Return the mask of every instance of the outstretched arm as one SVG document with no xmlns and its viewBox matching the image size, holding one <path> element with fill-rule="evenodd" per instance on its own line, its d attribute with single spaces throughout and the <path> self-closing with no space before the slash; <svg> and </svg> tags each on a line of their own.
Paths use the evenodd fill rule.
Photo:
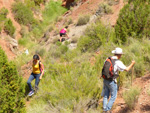
<svg viewBox="0 0 150 113">
<path fill-rule="evenodd" d="M 66 34 L 66 35 L 69 40 L 69 37 L 67 33 Z"/>
<path fill-rule="evenodd" d="M 135 63 L 134 59 L 128 67 L 126 67 L 125 71 L 129 71 L 134 65 Z"/>
</svg>

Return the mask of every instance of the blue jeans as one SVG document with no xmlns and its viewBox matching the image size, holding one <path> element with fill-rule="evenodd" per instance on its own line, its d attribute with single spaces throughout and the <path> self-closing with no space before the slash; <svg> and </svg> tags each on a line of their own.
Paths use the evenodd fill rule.
<svg viewBox="0 0 150 113">
<path fill-rule="evenodd" d="M 117 84 L 113 81 L 105 80 L 104 78 L 104 90 L 105 94 L 104 92 L 103 103 L 103 107 L 104 111 L 108 111 L 111 110 L 112 106 L 115 101 L 117 97 Z M 111 97 L 108 103 L 108 100 L 111 93 Z"/>
<path fill-rule="evenodd" d="M 32 87 L 31 82 L 34 78 L 35 80 L 35 88 L 39 89 L 38 88 L 38 85 L 40 81 L 40 79 L 39 78 L 41 74 L 37 74 L 31 73 L 31 74 L 27 82 L 28 85 L 31 92 L 33 90 Z"/>
</svg>

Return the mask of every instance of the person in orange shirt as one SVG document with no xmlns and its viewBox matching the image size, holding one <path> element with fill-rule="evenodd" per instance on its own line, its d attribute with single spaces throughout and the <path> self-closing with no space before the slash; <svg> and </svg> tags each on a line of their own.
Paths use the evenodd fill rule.
<svg viewBox="0 0 150 113">
<path fill-rule="evenodd" d="M 33 61 L 32 68 L 33 69 L 31 74 L 27 82 L 27 83 L 29 87 L 30 91 L 28 95 L 28 96 L 32 96 L 34 93 L 34 91 L 31 84 L 32 80 L 35 79 L 35 89 L 38 90 L 38 85 L 40 81 L 40 78 L 41 80 L 44 72 L 44 68 L 42 64 L 38 55 L 34 55 L 33 57 Z M 42 72 L 40 71 L 43 70 Z"/>
</svg>

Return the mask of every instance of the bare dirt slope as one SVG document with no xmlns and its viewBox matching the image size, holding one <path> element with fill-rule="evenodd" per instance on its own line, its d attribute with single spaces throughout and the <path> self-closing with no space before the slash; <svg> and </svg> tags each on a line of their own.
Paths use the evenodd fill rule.
<svg viewBox="0 0 150 113">
<path fill-rule="evenodd" d="M 0 0 L 0 9 L 3 7 L 7 8 L 9 12 L 7 17 L 11 19 L 13 23 L 14 27 L 15 25 L 16 30 L 16 34 L 15 38 L 18 39 L 21 37 L 19 33 L 19 32 L 21 28 L 21 27 L 14 19 L 14 17 L 12 13 L 11 12 L 11 6 L 14 2 L 14 0 Z"/>
<path fill-rule="evenodd" d="M 15 21 L 13 16 L 11 12 L 11 6 L 14 2 L 14 0 L 0 0 L 0 9 L 4 7 L 8 9 L 9 12 L 7 16 L 9 18 L 12 20 L 14 27 L 15 25 L 16 30 L 15 37 L 17 40 L 21 37 L 19 32 L 21 28 L 19 24 Z M 0 45 L 5 52 L 9 60 L 10 59 L 11 60 L 15 58 L 16 55 L 12 52 L 10 48 L 9 43 L 6 39 L 5 41 L 5 37 L 7 37 L 5 32 L 2 31 L 0 34 L 1 39 L 0 40 Z"/>
<path fill-rule="evenodd" d="M 135 86 L 139 88 L 141 88 L 140 97 L 139 95 L 138 102 L 136 102 L 135 108 L 133 110 L 129 110 L 129 109 L 125 103 L 122 97 L 122 94 L 124 90 L 125 90 L 127 89 L 123 89 L 119 91 L 118 96 L 114 104 L 113 113 L 150 113 L 150 95 L 148 93 L 150 90 L 149 91 L 150 87 L 150 74 L 146 74 L 145 76 L 138 78 L 135 79 L 133 83 L 133 87 Z"/>
<path fill-rule="evenodd" d="M 10 47 L 10 44 L 4 40 L 0 39 L 0 44 L 3 50 L 4 50 L 7 55 L 10 55 L 7 57 L 11 60 L 13 60 L 14 59 L 16 55 L 11 51 L 9 45 Z"/>
</svg>

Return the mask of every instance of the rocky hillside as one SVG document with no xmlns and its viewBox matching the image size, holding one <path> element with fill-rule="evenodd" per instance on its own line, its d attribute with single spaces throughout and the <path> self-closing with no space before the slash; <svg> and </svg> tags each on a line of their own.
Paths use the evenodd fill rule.
<svg viewBox="0 0 150 113">
<path fill-rule="evenodd" d="M 102 0 L 80 0 L 76 3 L 75 4 L 74 0 L 63 0 L 61 5 L 65 7 L 72 6 L 73 8 L 65 13 L 63 19 L 56 24 L 57 29 L 61 29 L 63 27 L 66 20 L 66 19 L 71 18 L 69 19 L 73 20 L 73 23 L 76 23 L 78 19 L 81 15 L 91 15 L 90 21 L 92 22 L 94 18 L 98 16 L 99 14 L 97 13 L 96 15 L 96 11 L 98 12 L 99 4 L 103 2 Z M 5 51 L 9 59 L 13 59 L 16 55 L 15 48 L 18 48 L 20 52 L 20 47 L 18 47 L 18 39 L 22 37 L 20 34 L 21 26 L 14 18 L 14 16 L 11 10 L 12 4 L 16 1 L 12 0 L 0 0 L 0 8 L 5 7 L 9 12 L 7 16 L 7 18 L 9 18 L 12 20 L 13 24 L 16 29 L 14 37 L 13 37 L 16 43 L 4 40 L 5 38 L 6 37 L 11 40 L 11 37 L 7 35 L 7 33 L 2 30 L 0 36 L 1 37 L 0 42 L 2 47 Z M 118 0 L 120 1 L 113 2 L 111 7 L 112 9 L 112 13 L 106 14 L 102 14 L 104 15 L 100 18 L 106 23 L 110 23 L 112 26 L 115 25 L 117 17 L 118 17 L 119 11 L 123 6 L 124 4 L 122 0 Z M 74 26 L 74 24 L 72 24 L 69 29 L 69 36 L 72 37 L 78 37 L 82 35 L 85 28 L 86 28 L 85 24 L 84 26 Z M 48 33 L 48 37 L 50 37 L 48 41 L 47 43 L 46 41 L 46 45 L 52 41 L 56 36 L 54 36 L 53 32 L 49 32 L 51 33 Z M 42 11 L 43 9 L 44 11 L 44 5 L 42 4 L 40 6 Z M 41 14 L 39 14 L 37 18 L 39 19 L 39 18 Z M 48 2 L 50 0 L 45 0 L 45 2 Z M 4 42 L 6 43 L 1 43 Z M 58 35 L 57 36 L 58 38 Z M 10 54 L 12 55 L 9 55 Z"/>
</svg>

